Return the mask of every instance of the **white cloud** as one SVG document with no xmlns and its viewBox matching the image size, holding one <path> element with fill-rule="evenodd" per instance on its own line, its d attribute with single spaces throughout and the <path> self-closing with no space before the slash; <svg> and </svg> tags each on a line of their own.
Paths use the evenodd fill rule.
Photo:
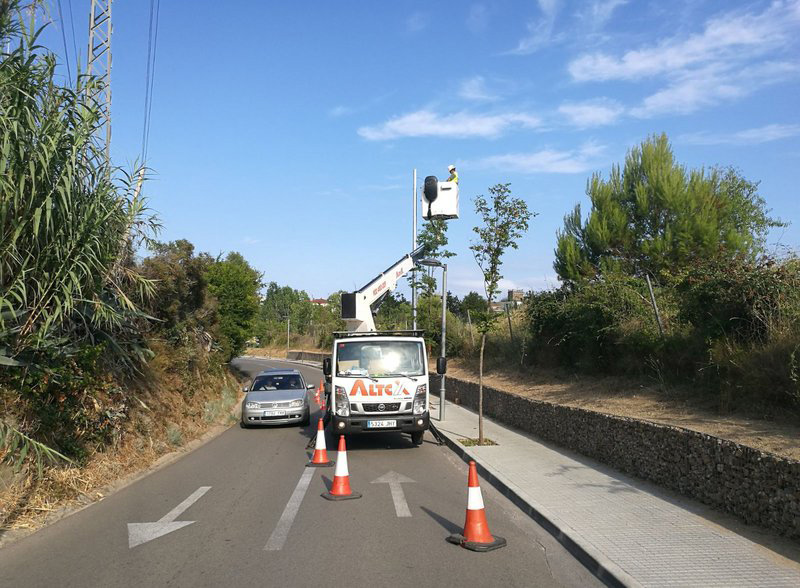
<svg viewBox="0 0 800 588">
<path fill-rule="evenodd" d="M 712 134 L 704 132 L 688 134 L 678 137 L 678 141 L 691 144 L 700 145 L 754 145 L 800 136 L 800 125 L 794 124 L 770 124 L 765 126 L 729 133 Z"/>
<path fill-rule="evenodd" d="M 557 110 L 567 118 L 572 125 L 583 128 L 613 124 L 625 110 L 618 102 L 608 99 L 597 99 L 581 102 L 571 102 L 563 103 Z"/>
<path fill-rule="evenodd" d="M 765 86 L 782 82 L 800 74 L 800 65 L 787 62 L 763 62 L 735 70 L 714 63 L 702 69 L 688 71 L 675 77 L 669 85 L 645 98 L 640 106 L 631 109 L 630 114 L 640 118 L 647 118 L 662 114 L 687 114 L 723 101 L 744 97 Z"/>
<path fill-rule="evenodd" d="M 760 12 L 730 11 L 706 21 L 701 32 L 669 38 L 653 44 L 628 51 L 619 56 L 599 52 L 582 55 L 569 64 L 568 69 L 573 79 L 579 82 L 652 79 L 663 80 L 663 85 L 630 111 L 633 116 L 647 118 L 663 114 L 685 114 L 729 100 L 734 100 L 748 95 L 766 85 L 783 82 L 800 74 L 800 65 L 796 60 L 786 60 L 784 56 L 792 51 L 800 37 L 800 0 L 776 0 Z"/>
<path fill-rule="evenodd" d="M 405 26 L 407 32 L 412 33 L 420 32 L 428 26 L 428 15 L 422 12 L 413 12 L 406 20 Z"/>
<path fill-rule="evenodd" d="M 261 243 L 261 240 L 256 238 L 248 237 L 244 237 L 242 240 L 243 243 L 247 245 L 255 245 Z"/>
<path fill-rule="evenodd" d="M 508 54 L 523 55 L 527 55 L 535 52 L 549 43 L 554 39 L 554 31 L 556 18 L 560 9 L 561 0 L 538 0 L 538 4 L 542 15 L 540 19 L 528 22 L 526 26 L 528 30 L 528 35 L 521 39 L 515 49 L 509 51 Z"/>
<path fill-rule="evenodd" d="M 361 190 L 375 192 L 387 192 L 399 190 L 403 187 L 398 184 L 389 184 L 385 185 L 375 184 L 368 184 L 366 185 L 362 185 L 358 188 Z"/>
<path fill-rule="evenodd" d="M 611 17 L 615 9 L 628 3 L 630 0 L 595 0 L 579 15 L 585 20 L 591 23 L 594 28 L 601 28 Z"/>
<path fill-rule="evenodd" d="M 376 141 L 410 137 L 446 137 L 457 138 L 476 137 L 493 138 L 514 127 L 527 128 L 537 128 L 540 124 L 540 119 L 527 113 L 475 114 L 463 111 L 453 114 L 443 115 L 424 109 L 393 118 L 380 125 L 360 127 L 357 134 L 366 139 Z"/>
<path fill-rule="evenodd" d="M 490 92 L 486 86 L 485 79 L 481 76 L 473 76 L 473 77 L 463 81 L 459 89 L 459 96 L 465 100 L 490 102 L 498 100 L 498 96 Z"/>
<path fill-rule="evenodd" d="M 341 105 L 337 105 L 329 110 L 329 115 L 332 117 L 340 117 L 349 115 L 355 112 L 353 108 Z"/>
<path fill-rule="evenodd" d="M 466 21 L 467 28 L 474 33 L 481 33 L 488 27 L 489 15 L 488 10 L 485 4 L 472 4 L 469 9 Z"/>
<path fill-rule="evenodd" d="M 594 53 L 581 56 L 569 64 L 569 72 L 576 81 L 630 80 L 680 72 L 692 67 L 715 62 L 731 63 L 756 58 L 772 50 L 783 48 L 792 37 L 796 37 L 796 28 L 800 21 L 800 0 L 775 1 L 765 11 L 759 14 L 732 12 L 706 22 L 703 32 L 685 38 L 673 37 L 654 46 L 628 51 L 619 58 L 603 53 Z"/>
<path fill-rule="evenodd" d="M 560 173 L 564 174 L 581 173 L 597 168 L 599 164 L 597 159 L 605 148 L 593 142 L 588 142 L 577 150 L 564 151 L 547 149 L 529 153 L 513 153 L 490 156 L 472 163 L 471 165 L 478 168 L 485 168 L 524 173 Z"/>
<path fill-rule="evenodd" d="M 500 300 L 506 298 L 508 289 L 521 289 L 525 291 L 532 291 L 549 290 L 559 287 L 560 283 L 557 275 L 553 274 L 539 277 L 530 276 L 526 277 L 502 278 L 498 284 Z M 458 272 L 451 270 L 452 274 L 448 276 L 448 288 L 457 295 L 463 296 L 472 290 L 484 296 L 484 283 L 477 270 L 474 272 L 462 270 Z"/>
</svg>

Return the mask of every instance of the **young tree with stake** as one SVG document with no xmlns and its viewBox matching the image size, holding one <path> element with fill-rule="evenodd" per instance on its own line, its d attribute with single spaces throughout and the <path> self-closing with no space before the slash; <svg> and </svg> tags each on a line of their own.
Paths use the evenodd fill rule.
<svg viewBox="0 0 800 588">
<path fill-rule="evenodd" d="M 472 229 L 479 237 L 469 246 L 482 273 L 487 303 L 485 311 L 479 314 L 477 324 L 481 339 L 479 366 L 479 432 L 478 445 L 484 445 L 483 422 L 483 371 L 485 346 L 487 335 L 497 317 L 491 307 L 493 300 L 499 292 L 498 285 L 503 276 L 499 273 L 503 255 L 509 247 L 517 249 L 519 240 L 527 230 L 529 219 L 537 214 L 530 211 L 524 199 L 512 197 L 509 183 L 495 185 L 489 188 L 490 198 L 480 195 L 474 198 L 475 209 L 481 220 L 481 224 Z"/>
</svg>

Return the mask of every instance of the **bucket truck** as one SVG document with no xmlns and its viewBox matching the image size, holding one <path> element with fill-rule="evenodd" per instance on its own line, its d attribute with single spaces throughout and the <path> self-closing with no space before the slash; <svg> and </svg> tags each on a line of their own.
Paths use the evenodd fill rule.
<svg viewBox="0 0 800 588">
<path fill-rule="evenodd" d="M 378 331 L 375 326 L 374 314 L 387 294 L 395 289 L 399 280 L 412 269 L 422 256 L 422 246 L 403 257 L 356 292 L 342 294 L 342 316 L 349 331 L 335 333 L 331 357 L 323 360 L 323 370 L 326 380 L 326 418 L 335 433 L 352 434 L 386 431 L 398 431 L 410 434 L 413 445 L 420 445 L 430 422 L 429 384 L 427 354 L 421 331 Z"/>
</svg>

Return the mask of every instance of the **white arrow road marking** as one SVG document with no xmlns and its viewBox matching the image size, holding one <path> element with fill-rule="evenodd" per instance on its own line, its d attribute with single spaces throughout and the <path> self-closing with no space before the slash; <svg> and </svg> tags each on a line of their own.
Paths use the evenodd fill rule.
<svg viewBox="0 0 800 588">
<path fill-rule="evenodd" d="M 413 483 L 416 481 L 393 471 L 391 471 L 371 482 L 372 484 L 385 483 L 389 485 L 396 512 L 396 517 L 412 517 L 401 484 L 406 483 Z"/>
<path fill-rule="evenodd" d="M 201 487 L 193 493 L 177 506 L 156 522 L 146 523 L 128 523 L 129 548 L 133 548 L 137 546 L 182 528 L 195 522 L 196 521 L 174 521 L 179 516 L 206 493 L 212 487 Z"/>
<path fill-rule="evenodd" d="M 268 551 L 276 551 L 281 550 L 285 543 L 294 520 L 296 516 L 314 473 L 317 468 L 305 468 L 303 473 L 286 506 L 279 520 L 264 549 Z"/>
</svg>

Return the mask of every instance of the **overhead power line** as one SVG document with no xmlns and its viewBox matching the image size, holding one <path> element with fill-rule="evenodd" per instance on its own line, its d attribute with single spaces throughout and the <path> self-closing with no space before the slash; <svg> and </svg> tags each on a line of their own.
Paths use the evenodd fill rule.
<svg viewBox="0 0 800 588">
<path fill-rule="evenodd" d="M 149 26 L 148 39 L 147 64 L 145 80 L 145 93 L 143 119 L 142 142 L 142 163 L 146 163 L 149 144 L 152 108 L 157 50 L 158 34 L 160 10 L 160 0 L 150 0 Z"/>
<path fill-rule="evenodd" d="M 57 0 L 60 25 L 61 32 L 64 50 L 64 56 L 68 74 L 68 79 L 71 86 L 72 82 L 70 64 L 70 60 L 66 37 L 66 29 L 65 22 L 63 16 L 62 5 L 61 0 Z"/>
<path fill-rule="evenodd" d="M 68 0 L 69 13 L 72 36 L 73 47 L 74 51 L 75 59 L 76 63 L 80 63 L 80 55 L 78 52 L 75 32 L 73 12 L 72 5 L 72 0 Z"/>
</svg>

